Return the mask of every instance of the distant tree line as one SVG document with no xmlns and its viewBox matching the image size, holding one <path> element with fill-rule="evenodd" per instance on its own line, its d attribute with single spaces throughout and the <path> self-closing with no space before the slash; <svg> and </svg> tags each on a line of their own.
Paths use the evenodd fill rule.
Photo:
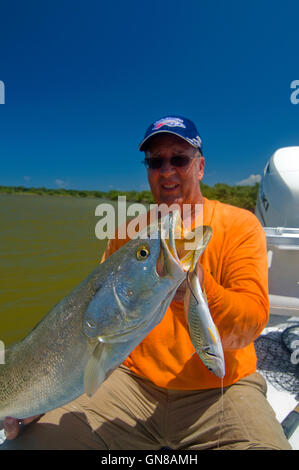
<svg viewBox="0 0 299 470">
<path fill-rule="evenodd" d="M 127 201 L 133 201 L 147 204 L 155 202 L 150 191 L 145 190 L 139 192 L 134 190 L 126 191 L 111 190 L 107 192 L 95 190 L 82 190 L 66 189 L 62 188 L 58 189 L 50 189 L 43 187 L 38 188 L 19 186 L 14 187 L 10 186 L 0 186 L 0 193 L 11 194 L 17 193 L 22 194 L 50 195 L 95 198 L 117 201 L 118 196 L 126 196 Z M 259 187 L 258 182 L 253 186 L 232 186 L 222 183 L 218 183 L 212 186 L 201 183 L 201 187 L 202 193 L 205 197 L 250 210 L 254 213 Z"/>
</svg>

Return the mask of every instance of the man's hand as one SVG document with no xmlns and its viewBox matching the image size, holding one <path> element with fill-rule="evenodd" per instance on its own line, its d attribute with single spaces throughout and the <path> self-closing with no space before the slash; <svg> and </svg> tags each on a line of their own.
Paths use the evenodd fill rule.
<svg viewBox="0 0 299 470">
<path fill-rule="evenodd" d="M 20 430 L 20 425 L 26 425 L 30 423 L 38 421 L 43 415 L 43 414 L 39 415 L 38 415 L 20 420 L 10 417 L 6 417 L 4 421 L 4 429 L 6 437 L 9 440 L 15 439 L 18 435 Z"/>
</svg>

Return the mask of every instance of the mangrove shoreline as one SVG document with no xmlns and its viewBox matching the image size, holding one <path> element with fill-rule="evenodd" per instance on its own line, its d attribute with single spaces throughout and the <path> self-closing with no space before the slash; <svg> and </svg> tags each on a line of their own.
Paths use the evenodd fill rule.
<svg viewBox="0 0 299 470">
<path fill-rule="evenodd" d="M 51 196 L 61 196 L 87 198 L 96 198 L 117 201 L 119 196 L 126 196 L 127 201 L 138 202 L 146 204 L 154 203 L 151 192 L 146 190 L 138 192 L 134 190 L 126 191 L 111 190 L 107 192 L 96 190 L 79 190 L 59 188 L 60 189 L 50 189 L 43 187 L 38 188 L 21 186 L 0 186 L 0 194 L 13 194 L 28 195 Z M 254 213 L 259 187 L 259 182 L 252 186 L 232 186 L 222 183 L 218 183 L 212 186 L 201 183 L 201 190 L 203 195 L 209 199 L 218 200 L 225 203 L 249 210 Z"/>
</svg>

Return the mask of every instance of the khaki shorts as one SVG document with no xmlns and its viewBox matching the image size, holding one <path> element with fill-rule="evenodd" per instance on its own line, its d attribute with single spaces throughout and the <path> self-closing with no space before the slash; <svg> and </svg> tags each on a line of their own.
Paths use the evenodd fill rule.
<svg viewBox="0 0 299 470">
<path fill-rule="evenodd" d="M 93 397 L 89 398 L 84 395 L 67 405 L 46 414 L 36 423 L 24 427 L 17 439 L 5 443 L 1 448 L 6 449 L 53 449 L 78 450 L 82 449 L 113 450 L 157 450 L 163 447 L 182 450 L 221 449 L 268 449 L 287 450 L 291 449 L 275 416 L 274 412 L 266 399 L 266 382 L 259 373 L 254 373 L 231 386 L 223 389 L 223 398 L 220 389 L 193 391 L 169 390 L 160 388 L 134 374 L 124 366 L 120 366 L 102 385 Z"/>
</svg>

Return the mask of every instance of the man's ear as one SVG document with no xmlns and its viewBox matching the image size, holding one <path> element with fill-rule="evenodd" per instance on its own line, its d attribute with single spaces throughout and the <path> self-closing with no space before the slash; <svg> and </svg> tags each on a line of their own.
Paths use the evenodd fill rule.
<svg viewBox="0 0 299 470">
<path fill-rule="evenodd" d="M 205 159 L 202 155 L 201 157 L 199 157 L 200 162 L 199 163 L 198 180 L 200 181 L 202 180 L 204 175 Z"/>
</svg>

